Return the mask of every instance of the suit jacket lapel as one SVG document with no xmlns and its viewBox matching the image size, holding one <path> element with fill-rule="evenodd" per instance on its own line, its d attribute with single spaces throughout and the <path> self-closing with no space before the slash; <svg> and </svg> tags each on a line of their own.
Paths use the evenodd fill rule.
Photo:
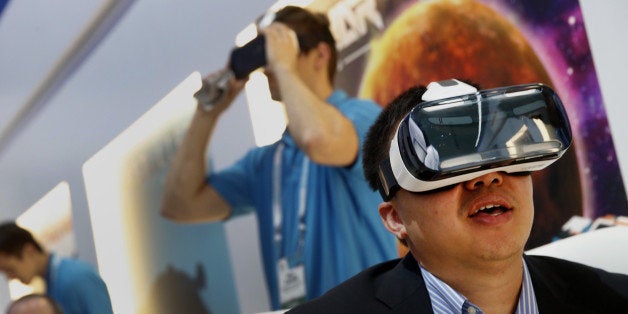
<svg viewBox="0 0 628 314">
<path fill-rule="evenodd" d="M 377 298 L 391 309 L 391 313 L 433 313 L 429 296 L 417 262 L 410 252 L 395 266 L 395 268 L 382 276 L 377 284 L 376 298 Z"/>
<path fill-rule="evenodd" d="M 568 302 L 573 301 L 571 296 L 565 294 L 570 290 L 569 283 L 565 282 L 558 277 L 546 270 L 542 263 L 539 263 L 534 256 L 523 255 L 528 267 L 533 285 L 535 295 L 540 313 L 560 313 L 570 309 L 578 313 L 578 309 Z"/>
</svg>

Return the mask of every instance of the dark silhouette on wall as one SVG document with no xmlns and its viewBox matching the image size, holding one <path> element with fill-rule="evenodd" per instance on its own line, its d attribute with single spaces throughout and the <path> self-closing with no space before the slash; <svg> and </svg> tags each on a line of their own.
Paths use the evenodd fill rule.
<svg viewBox="0 0 628 314">
<path fill-rule="evenodd" d="M 163 272 L 158 276 L 153 284 L 147 299 L 138 312 L 142 314 L 171 314 L 178 313 L 201 314 L 210 314 L 211 312 L 208 307 L 204 304 L 199 292 L 207 286 L 206 282 L 205 271 L 201 263 L 197 263 L 195 278 L 169 264 Z"/>
</svg>

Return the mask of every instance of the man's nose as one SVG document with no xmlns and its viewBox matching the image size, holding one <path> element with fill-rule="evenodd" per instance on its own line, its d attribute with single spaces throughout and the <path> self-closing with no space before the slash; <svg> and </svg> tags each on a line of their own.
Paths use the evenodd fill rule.
<svg viewBox="0 0 628 314">
<path fill-rule="evenodd" d="M 464 187 L 469 190 L 474 190 L 478 188 L 488 186 L 493 184 L 500 185 L 503 183 L 503 178 L 504 174 L 500 172 L 492 172 L 483 175 L 479 177 L 464 182 Z"/>
</svg>

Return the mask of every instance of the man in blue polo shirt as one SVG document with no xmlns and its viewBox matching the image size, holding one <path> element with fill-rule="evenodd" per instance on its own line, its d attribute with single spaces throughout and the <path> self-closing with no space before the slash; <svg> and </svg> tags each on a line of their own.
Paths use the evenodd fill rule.
<svg viewBox="0 0 628 314">
<path fill-rule="evenodd" d="M 65 314 L 106 314 L 113 313 L 110 298 L 106 285 L 93 267 L 86 263 L 75 259 L 62 257 L 56 254 L 47 251 L 37 242 L 29 231 L 22 228 L 13 222 L 0 223 L 0 270 L 10 279 L 17 279 L 27 285 L 37 276 L 44 278 L 46 285 L 46 294 L 58 303 Z"/>
<path fill-rule="evenodd" d="M 286 7 L 275 13 L 274 22 L 262 30 L 266 41 L 267 64 L 265 68 L 272 97 L 285 105 L 288 121 L 287 130 L 279 142 L 249 151 L 243 158 L 227 169 L 207 174 L 205 152 L 213 129 L 219 117 L 243 87 L 244 80 L 231 79 L 224 98 L 207 111 L 200 102 L 187 133 L 168 173 L 161 213 L 168 219 L 183 222 L 218 221 L 250 212 L 257 213 L 265 272 L 273 309 L 285 308 L 317 296 L 368 266 L 397 256 L 395 240 L 382 226 L 377 212 L 378 196 L 370 190 L 362 174 L 360 147 L 368 128 L 380 112 L 380 107 L 371 101 L 350 98 L 342 91 L 334 89 L 332 84 L 336 66 L 335 42 L 326 17 L 297 7 Z"/>
</svg>

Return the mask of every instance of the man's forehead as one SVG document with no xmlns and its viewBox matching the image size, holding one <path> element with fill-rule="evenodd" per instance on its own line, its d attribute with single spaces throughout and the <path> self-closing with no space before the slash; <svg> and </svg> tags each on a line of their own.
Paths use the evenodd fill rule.
<svg viewBox="0 0 628 314">
<path fill-rule="evenodd" d="M 0 260 L 8 260 L 14 258 L 19 259 L 20 257 L 20 255 L 18 254 L 14 254 L 7 252 L 0 252 Z M 23 248 L 19 251 L 22 252 Z"/>
</svg>

